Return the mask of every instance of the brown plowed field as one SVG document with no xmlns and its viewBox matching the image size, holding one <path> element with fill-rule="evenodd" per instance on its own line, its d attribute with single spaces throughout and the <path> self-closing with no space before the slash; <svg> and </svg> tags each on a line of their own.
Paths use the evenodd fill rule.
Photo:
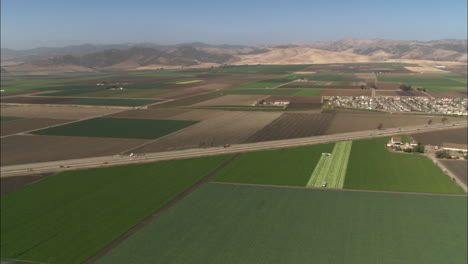
<svg viewBox="0 0 468 264">
<path fill-rule="evenodd" d="M 218 118 L 223 118 L 221 117 L 228 115 L 227 111 L 217 110 L 194 109 L 171 117 L 171 119 L 176 120 L 200 121 L 208 120 Z"/>
<path fill-rule="evenodd" d="M 13 97 L 9 98 L 6 98 L 1 100 L 2 103 L 11 103 L 30 104 L 53 104 L 58 102 L 76 99 L 78 99 L 79 98 L 65 97 Z"/>
<path fill-rule="evenodd" d="M 417 141 L 423 144 L 427 144 L 440 146 L 444 143 L 468 144 L 468 132 L 467 128 L 462 128 L 458 129 L 453 129 L 440 131 L 421 133 L 412 134 L 411 136 Z M 454 118 L 449 118 L 448 122 L 449 121 Z M 436 118 L 440 120 L 440 117 Z"/>
<path fill-rule="evenodd" d="M 371 96 L 371 90 L 367 89 L 325 89 L 321 94 L 321 96 Z"/>
<path fill-rule="evenodd" d="M 265 95 L 247 95 L 227 94 L 229 95 L 224 95 L 220 97 L 205 101 L 191 105 L 192 106 L 227 106 L 234 105 L 248 106 L 254 104 L 260 100 L 266 97 Z"/>
<path fill-rule="evenodd" d="M 401 91 L 403 90 L 395 91 L 388 91 L 390 90 L 384 91 L 376 90 L 376 96 L 386 96 L 405 97 L 410 97 L 414 96 L 423 97 L 428 97 L 426 94 L 420 91 Z"/>
<path fill-rule="evenodd" d="M 465 160 L 438 160 L 453 173 L 466 185 L 468 180 L 468 162 Z"/>
<path fill-rule="evenodd" d="M 468 93 L 466 92 L 437 92 L 429 91 L 425 93 L 427 93 L 432 96 L 436 98 L 466 98 L 468 97 Z"/>
<path fill-rule="evenodd" d="M 396 82 L 378 82 L 377 85 L 376 84 L 378 90 L 400 90 L 400 83 Z"/>
<path fill-rule="evenodd" d="M 286 113 L 281 116 L 247 139 L 245 142 L 246 143 L 276 140 L 305 137 L 320 135 L 322 135 L 328 127 L 333 118 L 334 114 L 294 114 Z"/>
<path fill-rule="evenodd" d="M 113 155 L 149 141 L 140 139 L 108 138 L 73 137 L 65 136 L 47 136 L 25 135 L 23 136 L 13 136 L 0 139 L 1 149 L 1 157 L 0 161 L 2 166 L 31 163 L 63 160 L 101 156 Z"/>
<path fill-rule="evenodd" d="M 233 144 L 242 143 L 256 132 L 281 115 L 281 113 L 269 112 L 235 112 L 225 111 L 221 116 L 204 121 L 157 140 L 149 144 L 133 150 L 130 152 L 141 153 L 176 150 L 183 149 L 198 148 L 218 146 L 222 146 L 225 144 Z"/>
<path fill-rule="evenodd" d="M 11 135 L 27 131 L 43 128 L 68 122 L 73 121 L 73 120 L 56 119 L 44 118 L 27 118 L 25 119 L 20 119 L 2 123 L 1 128 L 1 136 Z"/>
<path fill-rule="evenodd" d="M 390 128 L 396 128 L 408 126 L 424 125 L 431 119 L 433 124 L 441 123 L 441 117 L 422 116 L 414 115 L 395 115 L 375 113 L 370 112 L 368 113 L 362 112 L 362 114 L 355 114 L 357 113 L 350 114 L 342 113 L 338 111 L 326 132 L 326 134 L 330 134 L 352 132 L 366 130 L 376 130 L 379 124 L 382 123 L 383 129 Z"/>
<path fill-rule="evenodd" d="M 140 109 L 124 111 L 122 112 L 106 116 L 106 117 L 119 118 L 128 118 L 133 119 L 131 118 L 140 119 L 169 119 L 174 116 L 185 113 L 190 111 L 192 110 L 184 109 L 166 109 L 160 108 L 162 109 Z"/>
<path fill-rule="evenodd" d="M 0 109 L 1 116 L 12 116 L 32 118 L 49 118 L 64 119 L 75 120 L 97 116 L 115 113 L 123 111 L 118 109 L 104 108 L 99 108 L 90 106 L 82 107 L 58 106 L 30 105 L 19 106 L 7 105 L 2 105 Z"/>
</svg>

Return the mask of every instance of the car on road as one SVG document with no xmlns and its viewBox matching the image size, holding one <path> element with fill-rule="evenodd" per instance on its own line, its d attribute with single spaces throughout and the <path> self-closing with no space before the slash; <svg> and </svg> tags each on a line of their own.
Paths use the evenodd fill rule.
<svg viewBox="0 0 468 264">
<path fill-rule="evenodd" d="M 225 143 L 224 148 L 227 148 L 231 146 L 231 144 L 226 144 Z"/>
</svg>

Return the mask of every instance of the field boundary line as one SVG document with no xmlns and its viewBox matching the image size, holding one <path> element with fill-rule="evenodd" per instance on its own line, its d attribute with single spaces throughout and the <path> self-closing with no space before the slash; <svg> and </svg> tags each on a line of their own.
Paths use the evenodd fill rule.
<svg viewBox="0 0 468 264">
<path fill-rule="evenodd" d="M 225 162 L 216 168 L 180 194 L 163 206 L 141 221 L 124 233 L 112 241 L 101 249 L 94 255 L 82 263 L 87 264 L 93 263 L 105 255 L 120 244 L 151 222 L 160 215 L 176 204 L 176 203 L 184 198 L 197 189 L 202 185 L 207 182 L 209 182 L 209 179 L 218 173 L 242 155 L 242 153 L 237 153 Z"/>
<path fill-rule="evenodd" d="M 430 193 L 408 192 L 389 191 L 377 190 L 370 190 L 348 189 L 330 188 L 314 187 L 296 186 L 278 185 L 260 184 L 242 183 L 228 182 L 210 181 L 210 183 L 217 184 L 233 185 L 242 186 L 250 186 L 265 187 L 293 189 L 316 190 L 331 191 L 354 192 L 366 192 L 379 193 L 402 194 L 420 195 L 433 196 L 439 196 L 460 197 L 467 197 L 467 194 L 456 194 L 434 193 Z"/>
</svg>

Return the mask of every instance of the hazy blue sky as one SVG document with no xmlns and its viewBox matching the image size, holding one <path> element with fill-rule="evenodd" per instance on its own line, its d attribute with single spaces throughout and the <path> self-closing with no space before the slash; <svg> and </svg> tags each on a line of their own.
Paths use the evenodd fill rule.
<svg viewBox="0 0 468 264">
<path fill-rule="evenodd" d="M 127 0 L 1 0 L 1 47 L 20 49 L 44 46 L 59 46 L 88 43 L 100 44 L 134 42 L 154 42 L 162 44 L 172 44 L 198 41 L 216 44 L 247 44 L 278 43 L 335 40 L 349 38 L 376 38 L 410 40 L 429 40 L 445 38 L 467 38 L 467 0 L 447 0 L 443 1 L 425 0 L 317 0 L 282 1 L 270 0 L 239 0 L 233 1 L 211 0 L 186 1 L 180 0 L 157 1 Z"/>
</svg>

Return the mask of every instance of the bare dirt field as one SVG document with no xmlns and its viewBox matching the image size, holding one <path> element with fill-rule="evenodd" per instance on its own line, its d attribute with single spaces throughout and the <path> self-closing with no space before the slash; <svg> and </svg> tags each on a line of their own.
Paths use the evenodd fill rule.
<svg viewBox="0 0 468 264">
<path fill-rule="evenodd" d="M 248 106 L 254 104 L 260 100 L 266 97 L 265 95 L 247 95 L 227 94 L 229 95 L 224 95 L 220 97 L 205 101 L 191 105 L 192 106 L 226 106 L 235 105 Z"/>
<path fill-rule="evenodd" d="M 466 98 L 468 97 L 468 93 L 466 92 L 438 92 L 428 91 L 426 93 L 436 98 Z"/>
<path fill-rule="evenodd" d="M 236 112 L 225 111 L 223 115 L 204 121 L 185 129 L 176 132 L 137 149 L 131 150 L 131 152 L 140 153 L 164 151 L 184 149 L 209 147 L 216 146 L 221 146 L 225 144 L 235 144 L 244 142 L 248 138 L 273 120 L 281 115 L 281 113 L 271 112 Z"/>
<path fill-rule="evenodd" d="M 123 110 L 118 109 L 104 108 L 88 106 L 84 107 L 68 106 L 50 106 L 32 105 L 17 106 L 8 105 L 10 106 L 2 105 L 0 109 L 1 116 L 15 116 L 19 117 L 40 118 L 50 118 L 63 119 L 76 120 L 84 118 L 88 118 L 96 116 L 109 114 L 116 113 Z"/>
<path fill-rule="evenodd" d="M 211 120 L 211 119 L 222 118 L 226 116 L 229 111 L 215 110 L 194 109 L 187 112 L 182 113 L 171 117 L 171 119 L 176 120 L 198 121 Z"/>
<path fill-rule="evenodd" d="M 391 96 L 400 97 L 405 97 L 403 96 L 411 97 L 415 96 L 420 97 L 428 97 L 426 94 L 420 91 L 407 91 L 397 90 L 393 91 L 387 90 L 386 91 L 376 90 L 376 96 L 386 96 L 393 97 Z"/>
<path fill-rule="evenodd" d="M 417 141 L 423 143 L 421 144 L 426 144 L 440 146 L 444 143 L 448 143 L 467 144 L 468 142 L 468 132 L 467 128 L 461 128 L 459 129 L 453 129 L 440 131 L 421 133 L 412 134 L 411 136 Z M 449 122 L 450 120 L 452 118 L 449 118 Z"/>
<path fill-rule="evenodd" d="M 390 128 L 394 128 L 427 124 L 429 120 L 432 120 L 432 124 L 441 123 L 441 117 L 436 117 L 416 115 L 395 115 L 375 113 L 369 112 L 370 113 L 362 112 L 361 114 L 355 113 L 347 113 L 338 111 L 325 133 L 328 134 L 351 132 L 366 130 L 376 130 L 381 122 L 383 129 Z"/>
<path fill-rule="evenodd" d="M 6 98 L 1 100 L 2 103 L 10 103 L 29 104 L 52 104 L 63 101 L 77 99 L 79 98 L 65 97 L 44 97 L 40 96 L 42 97 L 16 97 Z"/>
<path fill-rule="evenodd" d="M 453 173 L 466 185 L 468 180 L 468 161 L 464 160 L 439 160 L 439 162 L 440 162 Z"/>
<path fill-rule="evenodd" d="M 71 137 L 67 136 L 50 136 L 20 135 L 0 139 L 1 149 L 1 157 L 0 161 L 2 166 L 31 163 L 63 160 L 101 156 L 113 155 L 149 141 L 140 139 L 106 138 Z"/>
<path fill-rule="evenodd" d="M 365 89 L 325 89 L 321 94 L 321 96 L 371 96 L 371 90 Z"/>
<path fill-rule="evenodd" d="M 400 90 L 400 83 L 396 82 L 378 82 L 377 85 L 376 84 L 378 90 Z"/>
<path fill-rule="evenodd" d="M 120 118 L 126 118 L 133 119 L 131 118 L 140 119 L 169 119 L 174 116 L 176 116 L 190 111 L 192 110 L 186 109 L 166 109 L 160 108 L 162 109 L 138 109 L 125 111 L 110 115 L 109 115 L 105 117 Z"/>
<path fill-rule="evenodd" d="M 73 121 L 73 120 L 58 119 L 42 118 L 28 118 L 24 119 L 15 120 L 7 122 L 1 124 L 1 136 L 11 135 L 27 131 L 43 128 L 68 122 Z"/>
<path fill-rule="evenodd" d="M 286 113 L 281 116 L 247 139 L 246 142 L 256 142 L 304 137 L 314 136 L 323 134 L 332 120 L 334 115 L 333 113 L 327 114 L 298 114 Z"/>
</svg>

